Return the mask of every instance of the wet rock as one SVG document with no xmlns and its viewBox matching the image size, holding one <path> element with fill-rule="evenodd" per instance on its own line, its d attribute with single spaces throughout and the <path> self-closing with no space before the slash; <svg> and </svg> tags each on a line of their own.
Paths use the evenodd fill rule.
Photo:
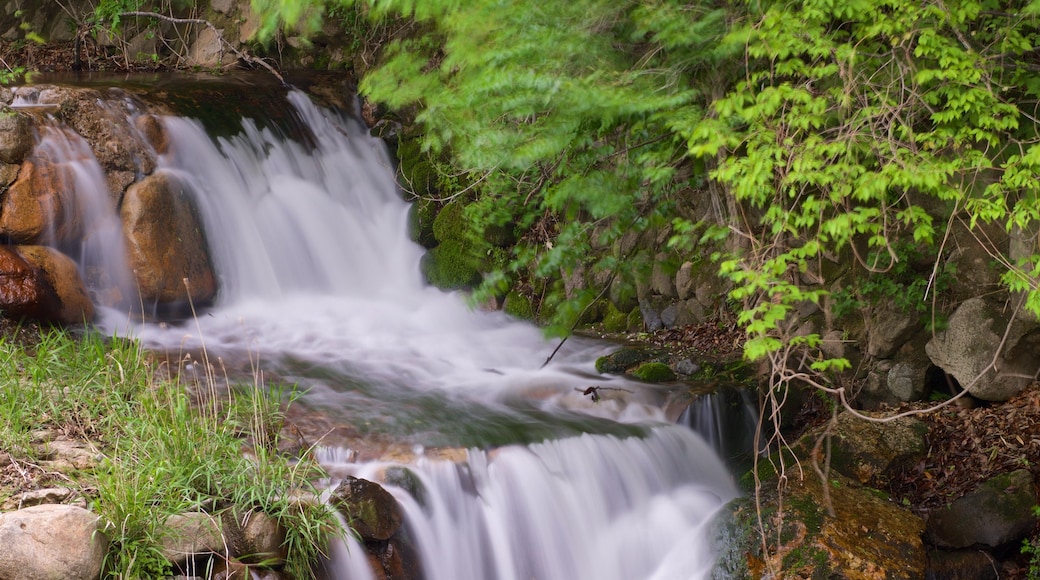
<svg viewBox="0 0 1040 580">
<path fill-rule="evenodd" d="M 33 136 L 31 124 L 27 118 L 20 114 L 7 110 L 0 113 L 0 162 L 11 164 L 20 164 L 31 151 L 33 144 Z"/>
<path fill-rule="evenodd" d="M 397 532 L 403 520 L 403 514 L 396 500 L 387 491 L 377 484 L 360 478 L 348 476 L 333 492 L 330 502 L 347 520 L 350 527 L 366 542 L 388 540 Z"/>
<path fill-rule="evenodd" d="M 595 367 L 597 372 L 609 374 L 621 374 L 638 365 L 656 358 L 661 354 L 656 351 L 648 348 L 638 347 L 624 347 L 610 354 L 601 357 L 596 360 Z"/>
<path fill-rule="evenodd" d="M 165 127 L 157 116 L 149 114 L 139 116 L 135 121 L 136 128 L 142 134 L 146 141 L 158 155 L 163 155 L 167 153 L 169 145 L 168 138 Z"/>
<path fill-rule="evenodd" d="M 66 505 L 40 505 L 12 512 L 0 514 L 0 544 L 3 548 L 0 552 L 0 578 L 26 580 L 51 580 L 57 578 L 73 580 L 92 580 L 99 577 L 107 548 L 107 541 L 100 529 L 98 516 L 83 508 Z"/>
<path fill-rule="evenodd" d="M 17 250 L 24 260 L 38 272 L 41 278 L 52 291 L 57 307 L 44 320 L 61 324 L 80 324 L 93 320 L 95 314 L 93 304 L 85 288 L 76 265 L 71 259 L 53 248 L 41 246 L 19 246 Z"/>
<path fill-rule="evenodd" d="M 1031 509 L 1037 502 L 1037 489 L 1029 470 L 1019 470 L 997 476 L 984 482 L 975 490 L 953 502 L 948 507 L 936 509 L 928 515 L 926 537 L 934 545 L 945 548 L 964 548 L 976 545 L 995 547 L 1020 540 L 1026 536 L 1038 522 Z"/>
<path fill-rule="evenodd" d="M 938 333 L 926 345 L 926 351 L 933 363 L 951 375 L 974 397 L 989 401 L 1005 401 L 1017 394 L 1030 384 L 1040 365 L 1040 327 L 1036 323 L 1017 319 L 1011 321 L 1008 316 L 981 298 L 972 298 L 961 303 L 950 318 L 947 329 Z M 997 358 L 997 367 L 983 372 L 995 358 L 998 346 L 1003 349 Z M 1005 343 L 1003 339 L 1008 324 L 1013 324 Z"/>
<path fill-rule="evenodd" d="M 59 166 L 44 160 L 32 160 L 22 165 L 16 180 L 9 188 L 0 205 L 0 233 L 9 238 L 12 242 L 31 244 L 45 242 L 59 242 L 71 240 L 74 228 L 71 222 L 66 224 L 66 218 L 76 218 L 73 214 L 64 210 L 71 205 L 65 172 Z"/>
<path fill-rule="evenodd" d="M 0 309 L 9 318 L 24 318 L 59 324 L 75 324 L 91 320 L 94 314 L 93 307 L 80 279 L 74 263 L 55 249 L 39 246 L 0 246 Z"/>
<path fill-rule="evenodd" d="M 168 173 L 159 172 L 130 187 L 126 193 L 121 210 L 121 217 L 127 242 L 128 260 L 143 299 L 150 302 L 173 303 L 189 299 L 198 304 L 211 301 L 216 293 L 216 282 L 203 233 L 194 208 L 181 184 Z"/>
</svg>

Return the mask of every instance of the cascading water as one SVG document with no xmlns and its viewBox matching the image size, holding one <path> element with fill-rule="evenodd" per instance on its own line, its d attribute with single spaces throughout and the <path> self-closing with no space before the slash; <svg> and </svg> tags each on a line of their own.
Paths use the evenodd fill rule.
<svg viewBox="0 0 1040 580">
<path fill-rule="evenodd" d="M 308 390 L 302 402 L 334 424 L 347 424 L 363 436 L 388 436 L 405 444 L 469 447 L 468 458 L 463 464 L 421 458 L 408 466 L 422 482 L 423 502 L 391 486 L 407 513 L 407 522 L 427 579 L 705 579 L 712 559 L 706 524 L 714 512 L 737 493 L 723 465 L 690 429 L 667 425 L 659 406 L 666 392 L 595 373 L 592 362 L 611 347 L 575 337 L 543 368 L 553 348 L 536 328 L 498 313 L 472 311 L 461 296 L 424 286 L 418 269 L 422 249 L 407 239 L 408 206 L 397 193 L 391 162 L 382 145 L 358 123 L 314 106 L 301 92 L 288 95 L 308 138 L 297 141 L 247 120 L 238 135 L 212 140 L 198 122 L 172 117 L 164 119 L 169 145 L 156 170 L 172 173 L 193 194 L 221 286 L 214 308 L 182 325 L 129 324 L 126 312 L 111 308 L 99 323 L 105 331 L 132 334 L 147 346 L 170 351 L 206 349 L 212 358 L 259 357 L 262 366 Z M 333 574 L 338 580 L 365 576 L 356 548 L 338 555 Z M 386 464 L 344 463 L 326 459 L 333 473 L 368 475 Z M 581 392 L 594 384 L 610 394 L 596 403 Z"/>
</svg>

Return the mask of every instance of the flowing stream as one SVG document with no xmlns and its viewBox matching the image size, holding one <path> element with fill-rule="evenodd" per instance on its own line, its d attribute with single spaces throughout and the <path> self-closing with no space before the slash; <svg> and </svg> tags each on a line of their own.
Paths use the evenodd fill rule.
<svg viewBox="0 0 1040 580">
<path fill-rule="evenodd" d="M 314 105 L 302 92 L 288 93 L 302 139 L 246 119 L 237 134 L 214 139 L 197 120 L 165 117 L 169 151 L 158 159 L 158 171 L 172 172 L 194 197 L 221 286 L 216 304 L 181 324 L 140 324 L 120 308 L 103 309 L 99 326 L 106 331 L 136 336 L 148 347 L 177 354 L 205 352 L 227 365 L 260 366 L 272 377 L 300 385 L 305 393 L 299 404 L 327 428 L 322 457 L 331 474 L 380 479 L 390 465 L 404 464 L 421 483 L 421 498 L 387 482 L 402 506 L 426 578 L 431 580 L 542 579 L 693 580 L 709 577 L 713 551 L 707 530 L 711 515 L 738 493 L 717 453 L 692 429 L 667 422 L 662 407 L 668 390 L 596 374 L 593 361 L 613 348 L 610 344 L 574 337 L 543 367 L 556 344 L 545 339 L 539 329 L 500 313 L 474 310 L 461 295 L 425 286 L 418 269 L 423 250 L 408 239 L 409 207 L 396 188 L 392 162 L 383 145 L 358 122 Z M 331 564 L 333 578 L 341 580 L 372 577 L 359 547 L 339 547 Z M 407 457 L 370 459 L 347 445 L 358 440 L 389 441 Z M 80 266 L 126 276 L 118 265 L 98 264 L 100 252 L 85 244 Z M 99 173 L 86 162 L 81 172 L 93 185 L 77 183 L 77 191 L 98 187 Z M 439 460 L 433 449 L 462 449 L 459 461 Z M 609 395 L 595 402 L 580 392 L 593 384 Z M 107 216 L 89 218 L 104 232 Z M 77 143 L 72 137 L 53 143 Z"/>
</svg>

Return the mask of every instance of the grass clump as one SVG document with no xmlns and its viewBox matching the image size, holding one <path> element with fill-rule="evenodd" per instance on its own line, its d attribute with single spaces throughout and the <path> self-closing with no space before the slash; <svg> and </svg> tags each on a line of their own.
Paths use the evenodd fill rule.
<svg viewBox="0 0 1040 580">
<path fill-rule="evenodd" d="M 326 550 L 328 538 L 340 529 L 332 510 L 321 503 L 297 501 L 301 493 L 318 495 L 312 485 L 324 475 L 314 461 L 284 457 L 276 448 L 283 417 L 283 402 L 291 403 L 297 394 L 292 389 L 265 387 L 259 371 L 251 383 L 223 390 L 213 371 L 201 373 L 195 380 L 193 397 L 175 380 L 158 378 L 157 366 L 134 341 L 104 338 L 93 333 L 76 338 L 61 330 L 43 331 L 37 344 L 21 345 L 0 337 L 0 445 L 29 462 L 35 459 L 33 432 L 57 429 L 70 438 L 86 441 L 97 448 L 100 462 L 93 468 L 69 475 L 105 522 L 110 545 L 102 576 L 110 578 L 164 577 L 172 573 L 171 563 L 162 555 L 161 540 L 169 516 L 189 511 L 206 511 L 219 516 L 222 511 L 260 511 L 277 520 L 286 531 L 284 569 L 294 577 L 310 577 L 310 565 Z M 5 487 L 0 497 L 11 494 Z"/>
</svg>

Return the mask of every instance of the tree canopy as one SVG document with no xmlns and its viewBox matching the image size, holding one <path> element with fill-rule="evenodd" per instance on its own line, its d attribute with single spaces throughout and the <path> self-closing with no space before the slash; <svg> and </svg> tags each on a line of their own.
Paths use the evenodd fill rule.
<svg viewBox="0 0 1040 580">
<path fill-rule="evenodd" d="M 486 281 L 485 291 L 494 292 L 524 273 L 556 280 L 558 293 L 567 294 L 561 280 L 578 269 L 627 281 L 644 264 L 623 238 L 643 232 L 670 232 L 663 247 L 688 251 L 709 247 L 718 254 L 720 271 L 736 283 L 731 297 L 742 302 L 740 320 L 750 334 L 746 354 L 753 359 L 794 345 L 814 349 L 819 337 L 793 336 L 784 325 L 792 308 L 805 301 L 820 301 L 827 289 L 802 285 L 798 274 L 817 268 L 821 257 L 849 253 L 865 272 L 885 272 L 903 259 L 906 243 L 925 248 L 936 262 L 921 299 L 934 284 L 949 222 L 998 224 L 1008 230 L 1033 232 L 1040 217 L 1040 136 L 1037 132 L 1039 1 L 967 0 L 642 1 L 575 0 L 561 4 L 526 0 L 369 0 L 365 3 L 330 0 L 329 6 L 353 8 L 375 19 L 414 19 L 417 32 L 388 44 L 379 65 L 361 81 L 366 97 L 416 114 L 427 150 L 450 154 L 452 169 L 467 178 L 468 215 L 478 231 L 514 223 L 527 233 L 508 263 Z M 1024 292 L 1028 309 L 1040 313 L 1036 243 L 1029 253 L 1012 257 L 1006 248 L 992 248 L 1009 290 Z M 327 8 L 320 0 L 253 0 L 292 23 Z M 570 292 L 555 321 L 566 326 L 596 292 Z M 816 370 L 843 366 L 843 361 L 820 362 Z M 714 208 L 708 216 L 690 209 L 697 205 Z"/>
</svg>

